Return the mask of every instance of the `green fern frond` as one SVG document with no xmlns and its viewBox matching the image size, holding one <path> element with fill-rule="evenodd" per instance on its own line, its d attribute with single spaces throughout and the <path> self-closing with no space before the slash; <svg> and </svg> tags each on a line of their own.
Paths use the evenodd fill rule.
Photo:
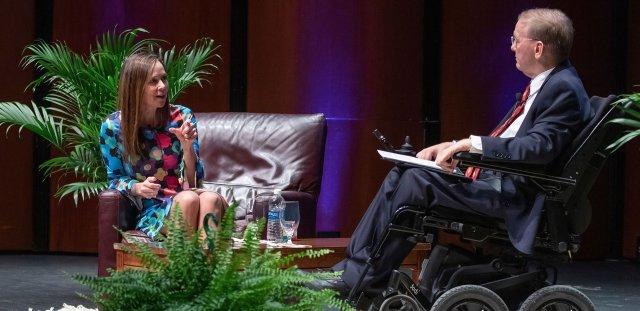
<svg viewBox="0 0 640 311">
<path fill-rule="evenodd" d="M 237 251 L 237 257 L 243 260 L 242 264 L 245 265 L 250 264 L 252 260 L 260 255 L 260 238 L 261 232 L 263 232 L 266 221 L 263 217 L 256 222 L 252 222 L 248 224 L 245 229 L 244 236 L 244 247 Z"/>
<path fill-rule="evenodd" d="M 124 251 L 130 254 L 135 254 L 140 260 L 145 267 L 151 271 L 160 271 L 167 267 L 168 263 L 155 254 L 153 250 L 149 245 L 145 243 L 138 242 L 132 247 L 126 245 Z"/>
<path fill-rule="evenodd" d="M 250 223 L 244 236 L 250 239 L 234 250 L 230 245 L 233 231 L 232 221 L 237 204 L 233 202 L 226 212 L 215 236 L 216 242 L 215 247 L 204 250 L 198 238 L 200 232 L 193 232 L 187 229 L 179 207 L 174 210 L 166 224 L 169 232 L 163 243 L 168 256 L 163 260 L 156 259 L 148 246 L 140 245 L 130 250 L 139 255 L 143 265 L 150 269 L 143 271 L 134 271 L 128 270 L 111 273 L 109 277 L 103 278 L 76 276 L 76 280 L 92 289 L 93 295 L 89 298 L 100 306 L 102 310 L 153 310 L 157 309 L 178 310 L 324 310 L 327 306 L 343 310 L 350 310 L 350 305 L 339 299 L 336 292 L 328 290 L 316 291 L 307 288 L 303 285 L 319 278 L 335 276 L 335 273 L 324 273 L 302 274 L 293 266 L 282 270 L 281 264 L 296 258 L 321 256 L 329 251 L 304 251 L 297 255 L 281 256 L 280 252 L 270 249 L 259 249 L 254 253 L 256 247 L 255 242 L 264 226 L 259 223 Z M 240 254 L 254 254 L 254 256 L 244 256 Z"/>
<path fill-rule="evenodd" d="M 326 249 L 322 249 L 318 250 L 306 250 L 299 252 L 287 255 L 276 261 L 281 266 L 287 266 L 291 264 L 295 259 L 302 258 L 312 258 L 310 259 L 318 258 L 333 252 L 332 250 Z"/>
</svg>

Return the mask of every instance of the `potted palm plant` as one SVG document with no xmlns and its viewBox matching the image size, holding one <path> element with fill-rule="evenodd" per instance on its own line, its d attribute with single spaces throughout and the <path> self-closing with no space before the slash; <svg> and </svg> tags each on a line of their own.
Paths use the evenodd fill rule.
<svg viewBox="0 0 640 311">
<path fill-rule="evenodd" d="M 219 47 L 212 39 L 204 38 L 178 51 L 175 47 L 165 50 L 160 47 L 160 39 L 146 39 L 138 40 L 138 35 L 148 32 L 140 27 L 119 33 L 107 32 L 96 40 L 96 46 L 85 57 L 74 52 L 65 44 L 59 42 L 53 43 L 37 42 L 26 47 L 27 54 L 22 61 L 23 67 L 34 66 L 42 74 L 27 87 L 44 87 L 49 89 L 44 97 L 45 106 L 15 102 L 0 102 L 0 125 L 17 126 L 19 132 L 26 129 L 46 140 L 59 154 L 39 166 L 47 177 L 55 173 L 73 174 L 77 177 L 75 181 L 64 184 L 57 189 L 56 196 L 61 197 L 72 194 L 76 205 L 80 199 L 86 199 L 97 194 L 107 186 L 106 171 L 102 162 L 99 146 L 99 134 L 100 124 L 108 114 L 116 110 L 117 87 L 120 72 L 123 61 L 128 55 L 144 49 L 151 50 L 159 54 L 165 64 L 169 86 L 169 99 L 172 103 L 189 85 L 200 84 L 218 69 L 217 64 L 221 57 L 215 52 Z"/>
<path fill-rule="evenodd" d="M 625 114 L 624 117 L 617 118 L 610 121 L 610 122 L 620 124 L 629 128 L 624 134 L 608 147 L 614 151 L 618 149 L 636 137 L 640 135 L 640 93 L 634 93 L 632 94 L 622 95 L 620 99 L 613 103 L 617 108 L 622 110 Z"/>
</svg>

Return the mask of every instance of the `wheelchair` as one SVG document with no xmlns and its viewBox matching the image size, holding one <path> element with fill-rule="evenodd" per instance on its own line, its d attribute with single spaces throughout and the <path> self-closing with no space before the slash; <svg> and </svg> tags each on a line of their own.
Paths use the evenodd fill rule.
<svg viewBox="0 0 640 311">
<path fill-rule="evenodd" d="M 365 309 L 370 301 L 364 297 L 364 291 L 360 288 L 365 275 L 378 258 L 390 234 L 405 233 L 412 240 L 429 242 L 433 247 L 429 257 L 423 264 L 418 284 L 402 271 L 394 270 L 383 292 L 376 302 L 369 305 L 368 310 L 573 310 L 588 311 L 596 309 L 587 296 L 573 287 L 556 284 L 558 272 L 554 264 L 571 261 L 572 256 L 580 249 L 580 236 L 586 229 L 591 219 L 591 207 L 586 197 L 611 151 L 606 147 L 621 135 L 623 128 L 607 121 L 622 115 L 621 111 L 611 105 L 616 96 L 610 96 L 606 98 L 592 97 L 589 102 L 595 114 L 593 118 L 552 167 L 528 167 L 503 161 L 483 159 L 481 154 L 459 153 L 454 157 L 462 168 L 472 166 L 487 170 L 521 176 L 537 187 L 546 197 L 535 241 L 533 254 L 527 255 L 520 252 L 511 245 L 503 220 L 444 208 L 425 209 L 419 206 L 402 206 L 396 211 L 383 236 L 372 248 L 371 255 L 359 280 L 350 292 L 348 302 L 360 309 Z M 438 244 L 438 232 L 451 232 L 473 245 L 475 251 L 470 251 L 457 246 Z"/>
</svg>

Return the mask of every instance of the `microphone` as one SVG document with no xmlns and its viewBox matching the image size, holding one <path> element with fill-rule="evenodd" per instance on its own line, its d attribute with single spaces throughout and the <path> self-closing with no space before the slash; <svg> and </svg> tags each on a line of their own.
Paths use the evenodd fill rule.
<svg viewBox="0 0 640 311">
<path fill-rule="evenodd" d="M 515 92 L 515 100 L 517 104 L 521 99 L 522 95 L 522 93 L 521 92 L 517 92 L 516 94 Z"/>
</svg>

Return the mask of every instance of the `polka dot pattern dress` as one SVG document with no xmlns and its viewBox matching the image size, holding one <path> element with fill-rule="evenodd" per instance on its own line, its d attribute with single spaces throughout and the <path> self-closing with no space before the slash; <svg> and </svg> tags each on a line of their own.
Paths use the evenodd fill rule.
<svg viewBox="0 0 640 311">
<path fill-rule="evenodd" d="M 179 141 L 175 135 L 169 132 L 169 128 L 179 128 L 186 119 L 191 117 L 191 121 L 197 128 L 197 121 L 191 110 L 183 106 L 177 105 L 170 105 L 170 117 L 166 125 L 161 128 L 141 128 L 139 140 L 142 151 L 141 155 L 132 156 L 124 159 L 124 148 L 120 133 L 121 116 L 119 111 L 108 116 L 101 126 L 100 133 L 100 146 L 103 159 L 107 169 L 109 188 L 118 190 L 131 200 L 140 211 L 137 221 L 136 229 L 143 231 L 151 238 L 156 237 L 162 227 L 170 209 L 174 195 L 182 190 L 181 177 L 185 180 L 182 148 Z M 156 178 L 161 187 L 156 198 L 146 199 L 132 195 L 130 192 L 134 184 L 142 181 L 151 176 Z M 198 159 L 196 166 L 196 181 L 201 181 L 204 175 L 204 168 L 199 156 L 199 145 L 197 139 L 193 141 L 193 148 Z"/>
</svg>

